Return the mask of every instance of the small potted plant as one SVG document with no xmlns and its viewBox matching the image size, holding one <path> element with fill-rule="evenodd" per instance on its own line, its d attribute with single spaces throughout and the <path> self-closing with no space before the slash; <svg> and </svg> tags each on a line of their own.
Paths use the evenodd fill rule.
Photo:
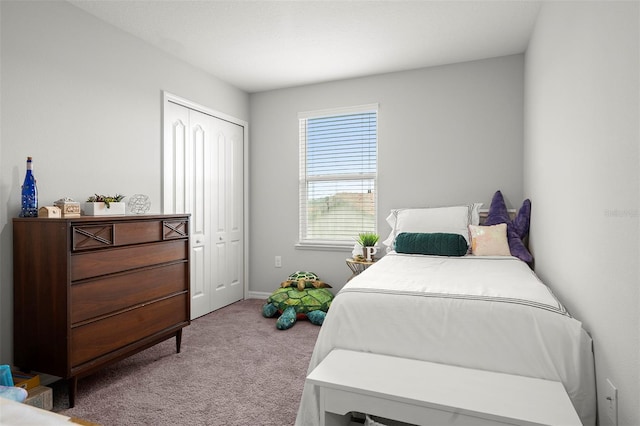
<svg viewBox="0 0 640 426">
<path fill-rule="evenodd" d="M 375 233 L 371 232 L 363 232 L 359 234 L 357 240 L 358 244 L 363 247 L 363 256 L 366 261 L 374 261 L 374 256 L 377 252 L 376 245 L 379 239 L 379 235 Z"/>
<path fill-rule="evenodd" d="M 96 194 L 87 198 L 87 202 L 85 204 L 84 214 L 90 216 L 113 215 L 124 215 L 126 207 L 124 202 L 122 201 L 125 197 L 124 195 L 118 194 L 114 196 L 100 195 Z"/>
</svg>

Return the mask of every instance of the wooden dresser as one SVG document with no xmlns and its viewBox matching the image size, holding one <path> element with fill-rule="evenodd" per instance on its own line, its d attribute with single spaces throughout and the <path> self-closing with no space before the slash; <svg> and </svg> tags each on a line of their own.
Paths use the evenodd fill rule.
<svg viewBox="0 0 640 426">
<path fill-rule="evenodd" d="M 189 215 L 138 215 L 134 216 L 86 216 L 65 219 L 17 218 L 13 220 L 14 300 L 14 364 L 25 371 L 37 371 L 69 379 L 69 403 L 74 406 L 78 378 L 172 337 L 176 337 L 176 351 L 180 352 L 182 328 L 189 324 L 190 312 L 189 279 Z"/>
</svg>

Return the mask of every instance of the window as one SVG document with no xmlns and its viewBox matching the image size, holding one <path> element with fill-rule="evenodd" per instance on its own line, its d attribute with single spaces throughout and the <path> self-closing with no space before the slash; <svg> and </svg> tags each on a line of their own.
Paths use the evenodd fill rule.
<svg viewBox="0 0 640 426">
<path fill-rule="evenodd" d="M 376 232 L 377 225 L 376 204 L 377 158 L 377 104 L 358 107 L 303 113 L 299 113 L 300 137 L 300 246 L 342 246 L 353 247 L 354 239 L 362 232 Z"/>
</svg>

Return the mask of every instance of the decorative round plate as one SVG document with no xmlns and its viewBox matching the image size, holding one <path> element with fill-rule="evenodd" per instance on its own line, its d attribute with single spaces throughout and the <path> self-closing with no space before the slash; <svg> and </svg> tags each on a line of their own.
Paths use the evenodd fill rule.
<svg viewBox="0 0 640 426">
<path fill-rule="evenodd" d="M 148 212 L 151 206 L 151 203 L 148 196 L 143 194 L 136 194 L 128 198 L 128 207 L 131 213 L 138 214 L 143 214 Z"/>
</svg>

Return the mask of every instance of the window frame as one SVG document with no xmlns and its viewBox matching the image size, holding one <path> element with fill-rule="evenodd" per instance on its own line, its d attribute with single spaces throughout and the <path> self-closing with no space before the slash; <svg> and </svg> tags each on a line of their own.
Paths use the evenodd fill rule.
<svg viewBox="0 0 640 426">
<path fill-rule="evenodd" d="M 379 118 L 379 105 L 376 103 L 363 105 L 302 112 L 298 113 L 299 138 L 299 187 L 298 191 L 299 201 L 298 232 L 298 240 L 294 247 L 298 249 L 327 250 L 336 251 L 351 251 L 356 241 L 324 239 L 313 239 L 303 238 L 303 233 L 306 233 L 307 219 L 307 183 L 315 181 L 340 180 L 369 179 L 373 181 L 374 232 L 378 232 L 378 151 L 379 140 L 378 136 Z M 302 120 L 357 114 L 370 113 L 375 112 L 376 133 L 375 140 L 375 150 L 376 156 L 375 171 L 367 173 L 331 174 L 308 177 L 306 163 L 307 147 L 306 122 L 302 127 Z"/>
</svg>

